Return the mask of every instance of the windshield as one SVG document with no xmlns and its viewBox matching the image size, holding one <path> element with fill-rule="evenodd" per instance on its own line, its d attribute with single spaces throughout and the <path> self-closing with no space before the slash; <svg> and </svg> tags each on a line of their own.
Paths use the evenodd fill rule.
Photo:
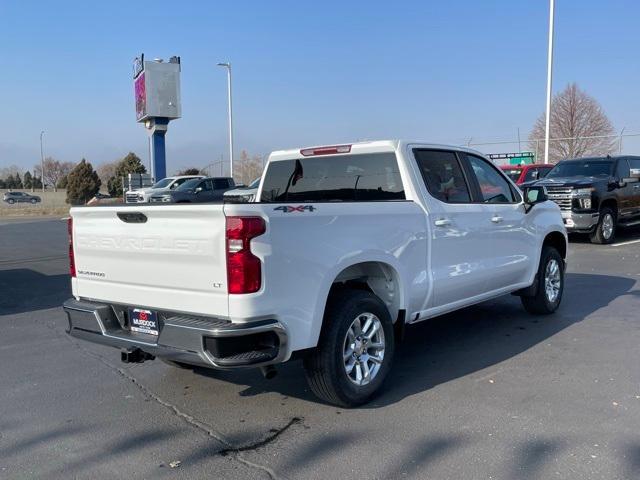
<svg viewBox="0 0 640 480">
<path fill-rule="evenodd" d="M 249 184 L 248 188 L 258 188 L 261 178 L 262 177 L 259 177 L 253 181 Z"/>
<path fill-rule="evenodd" d="M 196 187 L 199 183 L 201 179 L 190 179 L 183 183 L 183 184 L 176 188 L 177 191 L 182 191 L 192 189 Z"/>
<path fill-rule="evenodd" d="M 514 181 L 514 182 L 518 180 L 521 174 L 522 170 L 520 169 L 503 169 L 503 171 L 510 179 Z"/>
<path fill-rule="evenodd" d="M 152 188 L 155 189 L 165 188 L 175 179 L 171 178 L 164 178 L 153 185 Z"/>
<path fill-rule="evenodd" d="M 568 177 L 587 176 L 603 176 L 607 177 L 612 175 L 613 163 L 612 161 L 604 160 L 585 160 L 583 161 L 564 161 L 557 164 L 549 173 L 546 178 Z"/>
</svg>

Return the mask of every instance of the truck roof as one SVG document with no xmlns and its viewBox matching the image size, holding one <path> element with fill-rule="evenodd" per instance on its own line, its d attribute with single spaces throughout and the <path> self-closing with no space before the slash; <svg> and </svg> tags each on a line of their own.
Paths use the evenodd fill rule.
<svg viewBox="0 0 640 480">
<path fill-rule="evenodd" d="M 384 140 L 349 142 L 324 145 L 308 146 L 304 147 L 273 151 L 269 157 L 269 161 L 289 160 L 293 158 L 300 158 L 301 156 L 313 156 L 313 153 L 304 155 L 302 152 L 340 147 L 350 147 L 348 151 L 342 152 L 338 151 L 329 153 L 322 153 L 322 155 L 327 155 L 348 153 L 357 154 L 395 151 L 395 150 L 404 148 L 408 145 L 415 145 L 427 148 L 463 151 L 483 156 L 486 156 L 483 153 L 465 146 L 440 144 L 421 141 L 401 139 Z"/>
</svg>

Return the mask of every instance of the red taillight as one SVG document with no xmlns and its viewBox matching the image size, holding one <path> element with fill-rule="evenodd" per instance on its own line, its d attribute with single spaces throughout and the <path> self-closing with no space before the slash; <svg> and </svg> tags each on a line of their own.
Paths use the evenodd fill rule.
<svg viewBox="0 0 640 480">
<path fill-rule="evenodd" d="M 339 145 L 335 146 L 329 146 L 313 148 L 309 148 L 300 150 L 300 153 L 304 156 L 309 156 L 324 155 L 344 153 L 350 153 L 351 145 Z"/>
<path fill-rule="evenodd" d="M 263 234 L 266 230 L 266 225 L 263 219 L 259 217 L 226 217 L 226 233 L 228 292 L 232 294 L 256 293 L 261 287 L 261 260 L 251 253 L 250 244 L 251 239 Z"/>
<path fill-rule="evenodd" d="M 75 260 L 73 244 L 73 222 L 72 218 L 68 218 L 67 222 L 69 243 L 68 247 L 69 265 L 69 272 L 72 277 L 76 277 Z"/>
</svg>

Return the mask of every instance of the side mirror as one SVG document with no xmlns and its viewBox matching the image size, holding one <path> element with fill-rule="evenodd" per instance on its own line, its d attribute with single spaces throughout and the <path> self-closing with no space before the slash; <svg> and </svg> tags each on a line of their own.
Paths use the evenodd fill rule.
<svg viewBox="0 0 640 480">
<path fill-rule="evenodd" d="M 524 188 L 524 199 L 525 207 L 527 212 L 536 204 L 544 202 L 548 200 L 547 193 L 545 187 L 541 186 L 529 186 Z"/>
<path fill-rule="evenodd" d="M 201 192 L 203 189 L 203 187 L 197 187 L 195 190 L 195 192 L 196 194 Z"/>
<path fill-rule="evenodd" d="M 640 169 L 633 168 L 631 169 L 630 170 L 630 174 L 629 178 L 626 178 L 622 179 L 622 182 L 629 183 L 635 183 L 640 181 Z"/>
</svg>

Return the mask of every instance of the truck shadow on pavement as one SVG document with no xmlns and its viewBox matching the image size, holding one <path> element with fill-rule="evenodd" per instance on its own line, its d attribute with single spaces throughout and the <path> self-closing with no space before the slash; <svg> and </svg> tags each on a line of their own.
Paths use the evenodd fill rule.
<svg viewBox="0 0 640 480">
<path fill-rule="evenodd" d="M 23 268 L 0 270 L 0 316 L 5 315 L 22 313 L 58 307 L 71 296 L 70 279 L 69 274 L 47 275 L 31 269 Z"/>
<path fill-rule="evenodd" d="M 634 279 L 616 276 L 574 273 L 567 273 L 563 302 L 558 312 L 550 316 L 533 316 L 524 311 L 519 299 L 513 296 L 506 296 L 407 327 L 405 339 L 396 351 L 394 365 L 380 396 L 361 408 L 366 409 L 378 408 L 393 404 L 407 397 L 430 389 L 438 385 L 479 371 L 515 356 L 548 339 L 573 324 L 599 311 L 619 296 L 633 294 Z M 243 385 L 250 385 L 239 395 L 252 396 L 275 391 L 284 395 L 319 402 L 308 389 L 304 380 L 301 362 L 289 362 L 278 367 L 279 373 L 273 380 L 265 380 L 256 370 L 225 372 L 197 369 L 196 373 Z"/>
</svg>

